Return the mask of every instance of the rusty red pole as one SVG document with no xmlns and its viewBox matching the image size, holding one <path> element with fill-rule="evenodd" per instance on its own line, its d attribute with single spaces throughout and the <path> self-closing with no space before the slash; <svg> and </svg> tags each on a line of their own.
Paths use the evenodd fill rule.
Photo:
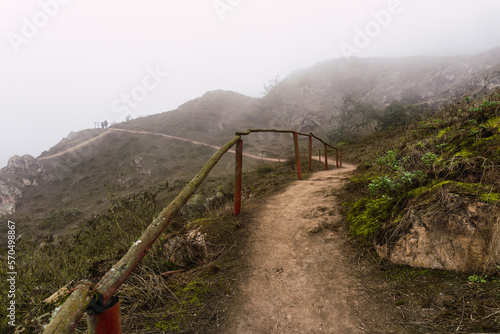
<svg viewBox="0 0 500 334">
<path fill-rule="evenodd" d="M 243 153 L 243 140 L 239 140 L 236 144 L 236 153 L 235 176 L 235 181 L 234 214 L 238 216 L 241 212 L 241 202 L 242 180 L 242 175 Z"/>
<path fill-rule="evenodd" d="M 342 167 L 342 150 L 340 150 L 340 167 Z"/>
<path fill-rule="evenodd" d="M 296 159 L 297 167 L 297 176 L 299 180 L 302 180 L 301 166 L 300 159 L 300 154 L 298 140 L 298 133 L 296 132 L 294 132 L 294 143 Z"/>
<path fill-rule="evenodd" d="M 89 315 L 87 319 L 89 332 L 91 334 L 122 334 L 121 326 L 120 321 L 120 305 L 119 301 L 117 297 L 113 296 L 108 303 L 109 306 L 102 312 L 94 315 Z"/>
<path fill-rule="evenodd" d="M 325 143 L 324 147 L 325 161 L 325 170 L 328 170 L 328 157 L 327 146 Z"/>
<path fill-rule="evenodd" d="M 336 168 L 339 168 L 339 158 L 338 149 L 336 149 Z"/>
<path fill-rule="evenodd" d="M 312 169 L 312 136 L 309 136 L 309 161 L 308 170 L 311 171 Z"/>
</svg>

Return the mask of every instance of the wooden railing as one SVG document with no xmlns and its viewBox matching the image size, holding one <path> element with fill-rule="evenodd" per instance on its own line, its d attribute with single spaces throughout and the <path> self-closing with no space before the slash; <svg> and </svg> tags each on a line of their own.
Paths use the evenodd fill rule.
<svg viewBox="0 0 500 334">
<path fill-rule="evenodd" d="M 237 132 L 235 136 L 217 151 L 188 184 L 166 208 L 156 217 L 143 234 L 132 246 L 126 254 L 108 271 L 98 284 L 94 286 L 90 281 L 82 281 L 77 284 L 53 319 L 44 330 L 43 334 L 56 333 L 72 333 L 85 312 L 89 310 L 89 333 L 121 333 L 119 305 L 116 298 L 112 298 L 117 289 L 123 284 L 151 247 L 183 206 L 198 188 L 213 168 L 227 151 L 236 145 L 235 188 L 234 212 L 237 216 L 241 211 L 242 169 L 243 165 L 243 141 L 240 137 L 257 132 L 293 133 L 295 156 L 297 164 L 297 179 L 302 179 L 298 136 L 307 136 L 309 140 L 309 159 L 308 170 L 312 169 L 312 142 L 313 138 L 319 141 L 324 145 L 325 169 L 328 169 L 328 146 L 336 151 L 336 167 L 342 167 L 342 150 L 330 145 L 311 133 L 307 134 L 289 130 L 261 129 L 250 129 L 245 132 Z"/>
</svg>

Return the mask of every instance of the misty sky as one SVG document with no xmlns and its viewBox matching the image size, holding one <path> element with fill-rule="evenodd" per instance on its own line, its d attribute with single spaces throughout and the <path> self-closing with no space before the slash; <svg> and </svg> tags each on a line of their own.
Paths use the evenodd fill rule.
<svg viewBox="0 0 500 334">
<path fill-rule="evenodd" d="M 36 156 L 53 146 L 70 132 L 94 127 L 94 121 L 123 121 L 128 114 L 134 117 L 167 111 L 210 90 L 220 89 L 233 90 L 250 96 L 259 97 L 265 83 L 277 76 L 284 78 L 293 70 L 311 66 L 319 61 L 351 55 L 361 57 L 391 57 L 415 55 L 431 55 L 435 56 L 473 54 L 500 46 L 500 0 L 384 0 L 105 0 L 0 0 L 0 109 L 2 140 L 0 155 L 0 167 L 5 166 L 10 156 L 28 154 Z"/>
</svg>

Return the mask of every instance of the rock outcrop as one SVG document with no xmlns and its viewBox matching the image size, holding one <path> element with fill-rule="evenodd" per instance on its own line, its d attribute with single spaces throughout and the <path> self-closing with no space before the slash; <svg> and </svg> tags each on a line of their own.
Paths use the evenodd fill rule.
<svg viewBox="0 0 500 334">
<path fill-rule="evenodd" d="M 7 166 L 0 171 L 0 215 L 14 214 L 16 207 L 22 197 L 24 188 L 29 187 L 38 187 L 37 177 L 42 173 L 42 166 L 35 158 L 29 155 L 20 156 L 16 155 L 9 159 Z"/>
<path fill-rule="evenodd" d="M 208 244 L 205 234 L 196 229 L 188 232 L 187 234 L 173 237 L 168 240 L 164 245 L 164 254 L 168 262 L 178 267 L 186 268 L 195 263 L 205 263 L 208 257 L 208 252 L 207 248 Z"/>
<path fill-rule="evenodd" d="M 38 161 L 33 157 L 29 155 L 17 156 L 19 155 L 15 155 L 9 159 L 6 169 L 6 171 L 15 174 L 20 174 L 32 176 L 36 176 L 42 172 L 42 167 Z"/>
<path fill-rule="evenodd" d="M 22 191 L 18 188 L 9 186 L 6 182 L 0 180 L 0 215 L 11 214 L 15 212 L 15 207 L 18 202 L 22 196 Z"/>
<path fill-rule="evenodd" d="M 477 271 L 481 272 L 495 269 L 500 263 L 500 211 L 498 207 L 454 194 L 446 192 L 441 196 L 441 208 L 430 208 L 418 214 L 410 211 L 407 215 L 409 230 L 401 235 L 395 240 L 385 243 L 376 243 L 375 247 L 380 256 L 394 263 L 426 268 L 465 271 Z"/>
</svg>

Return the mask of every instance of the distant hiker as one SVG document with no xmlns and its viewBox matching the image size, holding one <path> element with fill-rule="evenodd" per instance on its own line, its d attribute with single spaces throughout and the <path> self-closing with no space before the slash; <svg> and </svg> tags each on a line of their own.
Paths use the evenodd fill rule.
<svg viewBox="0 0 500 334">
<path fill-rule="evenodd" d="M 104 128 L 104 122 L 101 122 L 101 128 Z"/>
<path fill-rule="evenodd" d="M 104 122 L 104 127 L 107 128 L 108 127 L 108 123 L 106 119 Z"/>
</svg>

